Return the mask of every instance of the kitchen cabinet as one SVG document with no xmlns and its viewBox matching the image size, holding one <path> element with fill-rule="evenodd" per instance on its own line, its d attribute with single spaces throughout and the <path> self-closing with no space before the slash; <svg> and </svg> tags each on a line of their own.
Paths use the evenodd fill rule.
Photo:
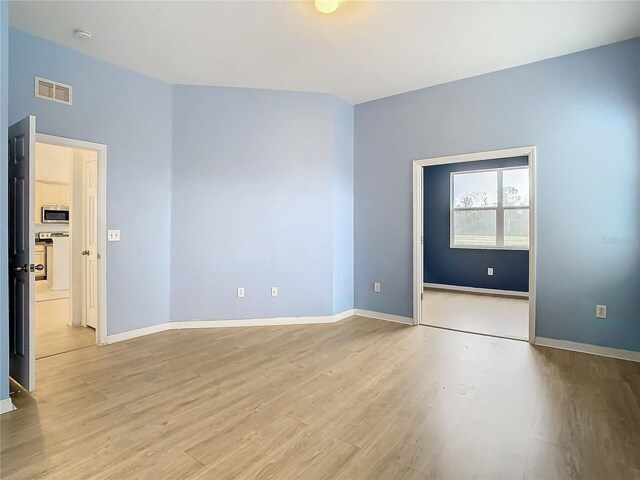
<svg viewBox="0 0 640 480">
<path fill-rule="evenodd" d="M 47 244 L 45 248 L 46 248 L 46 263 L 47 281 L 49 284 L 49 288 L 52 284 L 53 270 L 53 244 Z"/>
<path fill-rule="evenodd" d="M 35 263 L 38 264 L 44 264 L 45 254 L 45 245 L 43 245 L 37 244 L 35 248 Z"/>
<path fill-rule="evenodd" d="M 42 187 L 43 183 L 36 181 L 35 184 L 35 201 L 34 205 L 35 211 L 35 223 L 41 223 L 41 207 L 43 203 L 42 196 Z"/>
<path fill-rule="evenodd" d="M 58 204 L 61 205 L 69 206 L 70 204 L 70 186 L 68 185 L 59 185 L 58 188 Z"/>
<path fill-rule="evenodd" d="M 41 194 L 42 204 L 63 205 L 69 205 L 70 197 L 70 186 L 68 185 L 54 184 L 42 183 L 42 189 Z"/>
<path fill-rule="evenodd" d="M 41 264 L 46 266 L 45 245 L 41 244 L 36 244 L 35 249 L 35 265 Z M 46 276 L 46 270 L 41 271 L 36 271 L 36 277 L 35 275 L 36 280 L 43 280 Z"/>
<path fill-rule="evenodd" d="M 52 239 L 52 243 L 51 250 L 47 250 L 47 279 L 51 285 L 51 289 L 56 291 L 69 289 L 70 275 L 70 241 L 69 237 L 57 237 Z"/>
<path fill-rule="evenodd" d="M 57 204 L 58 196 L 58 185 L 46 183 L 42 183 L 41 190 L 41 197 L 43 205 L 50 204 Z"/>
</svg>

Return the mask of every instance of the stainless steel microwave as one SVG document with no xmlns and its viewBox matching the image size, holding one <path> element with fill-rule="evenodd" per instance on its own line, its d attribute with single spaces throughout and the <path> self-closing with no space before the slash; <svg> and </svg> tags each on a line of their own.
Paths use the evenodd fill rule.
<svg viewBox="0 0 640 480">
<path fill-rule="evenodd" d="M 70 217 L 69 207 L 61 205 L 43 205 L 41 213 L 41 223 L 46 224 L 58 223 L 59 224 L 68 224 Z"/>
</svg>

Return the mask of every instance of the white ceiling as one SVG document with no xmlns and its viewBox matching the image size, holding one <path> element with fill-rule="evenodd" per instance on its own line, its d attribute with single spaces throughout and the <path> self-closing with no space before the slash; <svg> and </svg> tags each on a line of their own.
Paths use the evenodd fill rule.
<svg viewBox="0 0 640 480">
<path fill-rule="evenodd" d="M 10 24 L 15 27 L 105 60 L 174 84 L 213 85 L 333 93 L 353 103 L 357 103 L 561 55 L 640 36 L 640 2 L 418 2 L 344 0 L 337 12 L 329 16 L 316 12 L 311 1 L 166 2 L 162 1 L 136 2 L 47 2 L 13 1 L 10 5 Z M 95 37 L 90 43 L 76 39 L 72 33 L 75 27 L 87 28 Z"/>
</svg>

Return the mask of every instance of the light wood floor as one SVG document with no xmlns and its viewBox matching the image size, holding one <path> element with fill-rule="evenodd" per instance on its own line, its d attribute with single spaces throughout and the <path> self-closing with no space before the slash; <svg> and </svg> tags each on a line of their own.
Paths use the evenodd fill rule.
<svg viewBox="0 0 640 480">
<path fill-rule="evenodd" d="M 423 324 L 462 331 L 524 340 L 528 339 L 528 299 L 445 291 L 430 289 L 425 289 L 423 299 Z"/>
<path fill-rule="evenodd" d="M 2 479 L 50 478 L 55 479 L 252 479 L 454 479 L 458 478 L 555 479 L 640 479 L 640 364 L 541 347 L 535 348 L 526 343 L 426 327 L 414 327 L 357 317 L 337 324 L 171 331 L 103 347 L 94 346 L 37 361 L 37 392 L 32 399 L 24 392 L 13 398 L 19 409 L 0 417 L 2 441 Z"/>
<path fill-rule="evenodd" d="M 35 296 L 35 301 L 38 302 L 54 300 L 64 298 L 69 298 L 69 290 L 56 291 L 49 289 L 42 288 L 40 289 L 36 289 Z"/>
<path fill-rule="evenodd" d="M 95 344 L 96 338 L 94 329 L 87 327 L 72 327 L 68 325 L 69 307 L 69 298 L 36 302 L 35 307 L 36 329 L 36 358 L 41 358 L 87 347 Z"/>
<path fill-rule="evenodd" d="M 40 280 L 35 282 L 35 301 L 38 302 L 58 299 L 65 298 L 69 298 L 69 290 L 52 290 L 49 283 L 45 280 Z"/>
</svg>

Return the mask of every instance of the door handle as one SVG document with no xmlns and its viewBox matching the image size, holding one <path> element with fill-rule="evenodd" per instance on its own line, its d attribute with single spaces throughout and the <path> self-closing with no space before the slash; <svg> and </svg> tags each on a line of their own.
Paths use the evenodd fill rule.
<svg viewBox="0 0 640 480">
<path fill-rule="evenodd" d="M 39 271 L 43 271 L 45 267 L 43 264 L 35 264 L 37 265 L 32 265 L 33 269 Z"/>
<path fill-rule="evenodd" d="M 80 253 L 84 256 L 88 256 L 90 253 L 90 251 L 88 250 L 84 250 Z"/>
<path fill-rule="evenodd" d="M 23 272 L 28 273 L 29 269 L 29 265 L 27 264 L 26 264 L 22 266 L 18 266 L 14 268 L 14 271 L 18 273 Z"/>
</svg>

